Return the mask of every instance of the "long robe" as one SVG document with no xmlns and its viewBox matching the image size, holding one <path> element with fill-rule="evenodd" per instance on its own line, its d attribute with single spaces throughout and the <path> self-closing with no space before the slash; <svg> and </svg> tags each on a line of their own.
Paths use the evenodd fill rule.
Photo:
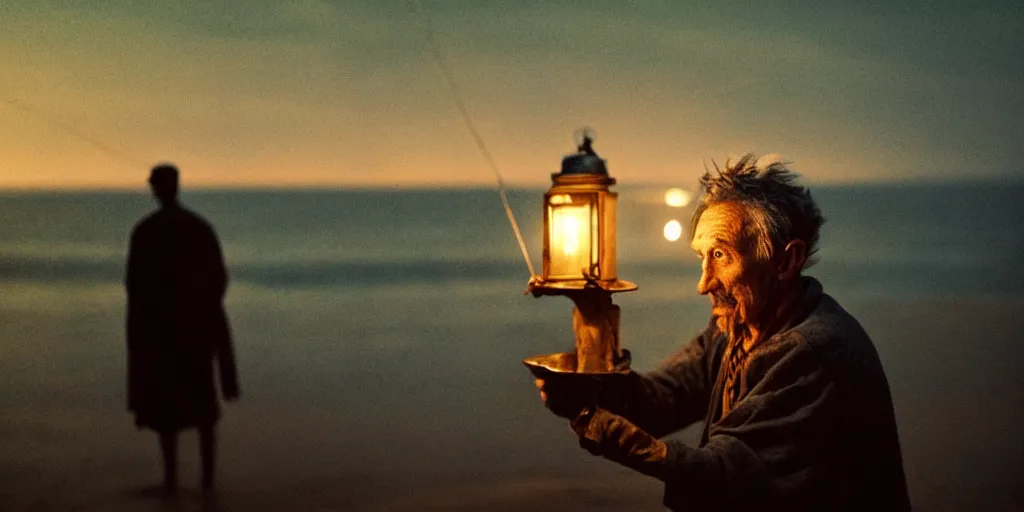
<svg viewBox="0 0 1024 512">
<path fill-rule="evenodd" d="M 128 408 L 134 413 L 137 426 L 163 431 L 215 424 L 221 415 L 214 378 L 214 360 L 218 363 L 222 391 L 227 396 L 238 396 L 238 381 L 229 325 L 223 305 L 228 279 L 219 243 L 212 227 L 198 215 L 177 205 L 168 205 L 137 223 L 131 235 L 126 277 L 127 296 Z"/>
<path fill-rule="evenodd" d="M 664 504 L 672 510 L 906 510 L 910 508 L 890 390 L 874 345 L 857 321 L 821 289 L 819 281 L 805 276 L 801 312 L 791 324 L 753 348 L 740 369 L 738 399 L 724 415 L 722 411 L 724 376 L 722 361 L 729 340 L 712 323 L 658 370 L 645 375 L 631 374 L 615 396 L 604 397 L 602 406 L 624 417 L 654 437 L 664 437 L 702 419 L 705 423 L 699 445 L 693 448 L 678 440 L 666 440 L 667 453 L 663 460 L 636 468 L 665 482 Z"/>
</svg>

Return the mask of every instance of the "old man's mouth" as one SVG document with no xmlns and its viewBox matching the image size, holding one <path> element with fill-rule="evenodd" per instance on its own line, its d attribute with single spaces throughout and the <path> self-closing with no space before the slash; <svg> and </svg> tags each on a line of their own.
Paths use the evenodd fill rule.
<svg viewBox="0 0 1024 512">
<path fill-rule="evenodd" d="M 723 308 L 730 308 L 736 306 L 736 301 L 730 297 L 725 295 L 713 294 L 711 300 L 712 306 L 714 309 Z"/>
</svg>

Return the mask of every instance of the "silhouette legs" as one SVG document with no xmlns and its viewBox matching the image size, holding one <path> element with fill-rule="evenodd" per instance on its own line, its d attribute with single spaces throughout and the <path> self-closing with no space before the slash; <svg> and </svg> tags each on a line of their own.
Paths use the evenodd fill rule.
<svg viewBox="0 0 1024 512">
<path fill-rule="evenodd" d="M 216 436 L 213 424 L 198 427 L 199 435 L 199 444 L 201 463 L 201 486 L 203 490 L 213 490 L 215 479 Z M 164 488 L 168 491 L 175 491 L 178 485 L 177 470 L 177 450 L 178 430 L 165 430 L 158 433 L 163 460 L 164 478 Z"/>
<path fill-rule="evenodd" d="M 212 490 L 214 483 L 214 474 L 216 450 L 216 442 L 215 431 L 213 425 L 207 425 L 199 428 L 199 435 L 201 462 L 201 485 L 203 490 Z"/>
<path fill-rule="evenodd" d="M 177 489 L 177 431 L 173 430 L 165 430 L 159 432 L 160 445 L 163 459 L 164 473 L 164 488 L 169 491 L 173 491 Z"/>
</svg>

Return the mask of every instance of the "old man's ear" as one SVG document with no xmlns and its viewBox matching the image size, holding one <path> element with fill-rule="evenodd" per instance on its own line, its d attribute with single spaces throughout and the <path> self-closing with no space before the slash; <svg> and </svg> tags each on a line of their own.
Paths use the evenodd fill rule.
<svg viewBox="0 0 1024 512">
<path fill-rule="evenodd" d="M 806 243 L 802 240 L 797 239 L 788 242 L 780 255 L 778 269 L 779 273 L 778 276 L 780 280 L 786 280 L 799 277 L 800 273 L 806 262 L 807 255 L 806 250 Z"/>
</svg>

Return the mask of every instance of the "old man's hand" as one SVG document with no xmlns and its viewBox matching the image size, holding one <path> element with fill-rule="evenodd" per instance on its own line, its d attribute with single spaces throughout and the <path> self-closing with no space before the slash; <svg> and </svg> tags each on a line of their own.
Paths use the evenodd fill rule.
<svg viewBox="0 0 1024 512">
<path fill-rule="evenodd" d="M 571 423 L 571 427 L 580 437 L 580 445 L 594 455 L 599 455 L 650 475 L 667 456 L 667 445 L 650 435 L 625 418 L 600 408 L 591 408 L 581 412 Z"/>
<path fill-rule="evenodd" d="M 568 419 L 572 419 L 578 416 L 582 410 L 593 402 L 593 394 L 588 387 L 570 379 L 546 379 L 536 378 L 535 383 L 540 392 L 540 396 L 546 407 L 556 415 Z"/>
</svg>

